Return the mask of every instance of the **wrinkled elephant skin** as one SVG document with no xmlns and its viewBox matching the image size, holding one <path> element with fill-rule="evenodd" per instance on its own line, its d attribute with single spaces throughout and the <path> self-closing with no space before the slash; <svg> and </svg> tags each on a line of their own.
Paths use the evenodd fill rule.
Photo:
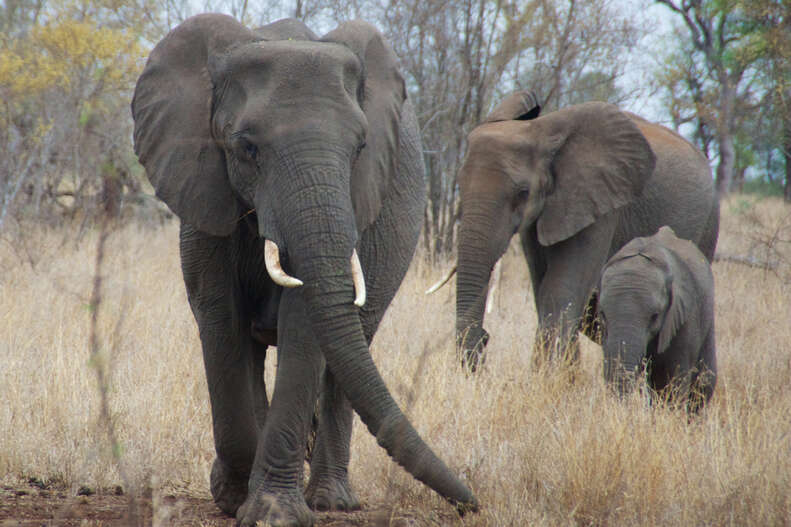
<svg viewBox="0 0 791 527">
<path fill-rule="evenodd" d="M 458 174 L 461 205 L 461 219 L 458 238 L 456 332 L 460 355 L 468 367 L 476 368 L 489 335 L 484 328 L 484 307 L 491 271 L 513 237 L 518 232 L 530 275 L 539 328 L 533 350 L 535 361 L 542 362 L 546 357 L 576 359 L 576 334 L 581 328 L 594 337 L 596 302 L 594 292 L 605 261 L 633 237 L 651 235 L 664 225 L 670 225 L 680 237 L 693 241 L 710 260 L 714 253 L 718 234 L 719 207 L 707 160 L 696 148 L 672 131 L 605 103 L 592 102 L 561 109 L 542 116 L 532 94 L 520 91 L 506 98 L 468 137 L 467 156 Z"/>
<path fill-rule="evenodd" d="M 646 375 L 648 387 L 654 392 L 667 392 L 667 397 L 676 403 L 685 404 L 690 411 L 696 412 L 711 398 L 716 382 L 716 361 L 714 319 L 714 282 L 709 262 L 693 243 L 678 238 L 670 227 L 662 227 L 654 236 L 633 239 L 614 255 L 604 267 L 599 288 L 599 312 L 603 327 L 604 378 L 622 394 L 631 389 L 640 376 Z"/>
<path fill-rule="evenodd" d="M 200 333 L 211 404 L 216 457 L 211 474 L 211 490 L 217 505 L 244 525 L 312 525 L 315 510 L 360 508 L 347 477 L 353 409 L 397 463 L 463 511 L 477 509 L 473 494 L 423 442 L 390 395 L 371 358 L 368 346 L 409 265 L 419 234 L 424 203 L 424 171 L 417 123 L 392 49 L 376 29 L 362 21 L 348 22 L 320 38 L 298 20 L 283 20 L 253 31 L 225 15 L 200 15 L 184 21 L 155 47 L 137 84 L 132 105 L 135 151 L 158 195 L 179 216 L 182 269 L 190 303 Z M 303 463 L 307 438 L 318 398 L 319 420 L 308 485 L 303 492 Z M 264 384 L 263 370 L 267 345 L 277 345 L 278 367 L 271 405 Z"/>
</svg>

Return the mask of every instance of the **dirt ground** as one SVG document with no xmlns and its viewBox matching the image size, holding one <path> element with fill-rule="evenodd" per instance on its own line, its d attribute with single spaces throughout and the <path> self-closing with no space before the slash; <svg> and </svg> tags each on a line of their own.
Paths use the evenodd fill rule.
<svg viewBox="0 0 791 527">
<path fill-rule="evenodd" d="M 143 496 L 132 500 L 118 489 L 109 489 L 97 492 L 82 488 L 75 494 L 64 488 L 57 488 L 34 481 L 23 487 L 4 486 L 0 488 L 0 527 L 77 526 L 177 526 L 230 527 L 234 525 L 234 519 L 221 512 L 210 499 L 187 496 L 167 495 L 157 498 L 156 508 L 152 496 Z M 401 527 L 451 525 L 459 521 L 452 513 L 436 512 L 428 517 L 422 512 L 400 510 L 395 512 L 380 508 L 365 507 L 365 510 L 352 513 L 317 513 L 317 525 L 324 527 L 354 526 L 359 527 Z"/>
</svg>

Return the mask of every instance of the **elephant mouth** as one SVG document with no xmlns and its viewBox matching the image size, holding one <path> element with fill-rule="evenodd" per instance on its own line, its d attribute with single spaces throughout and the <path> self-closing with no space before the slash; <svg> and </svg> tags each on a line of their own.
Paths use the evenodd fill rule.
<svg viewBox="0 0 791 527">
<path fill-rule="evenodd" d="M 288 274 L 282 267 L 280 261 L 280 250 L 276 243 L 270 239 L 266 239 L 265 244 L 265 263 L 266 269 L 271 279 L 277 284 L 283 287 L 290 288 L 300 287 L 304 285 L 303 281 Z M 355 296 L 354 305 L 358 307 L 363 307 L 366 301 L 366 289 L 364 275 L 359 257 L 355 248 L 350 259 L 351 273 L 355 291 Z"/>
</svg>

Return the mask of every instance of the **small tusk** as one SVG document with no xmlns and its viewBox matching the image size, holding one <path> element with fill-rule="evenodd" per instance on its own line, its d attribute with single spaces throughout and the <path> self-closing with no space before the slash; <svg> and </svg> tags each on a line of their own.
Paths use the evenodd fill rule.
<svg viewBox="0 0 791 527">
<path fill-rule="evenodd" d="M 364 276 L 360 261 L 356 249 L 352 252 L 351 261 L 352 276 L 355 290 L 355 297 L 354 304 L 359 307 L 363 307 L 366 301 L 366 290 Z"/>
<path fill-rule="evenodd" d="M 279 255 L 279 249 L 276 243 L 269 239 L 265 239 L 265 264 L 268 273 L 274 282 L 279 285 L 284 287 L 291 288 L 302 286 L 304 282 L 287 274 L 281 267 Z"/>
<path fill-rule="evenodd" d="M 496 292 L 501 276 L 501 265 L 502 259 L 499 259 L 496 263 L 492 272 L 492 276 L 491 283 L 487 297 L 485 307 L 485 311 L 487 315 L 491 313 L 494 301 L 494 296 Z"/>
<path fill-rule="evenodd" d="M 445 285 L 453 276 L 456 273 L 457 267 L 454 265 L 447 273 L 444 277 L 437 282 L 424 292 L 426 295 L 431 294 L 435 292 Z"/>
</svg>

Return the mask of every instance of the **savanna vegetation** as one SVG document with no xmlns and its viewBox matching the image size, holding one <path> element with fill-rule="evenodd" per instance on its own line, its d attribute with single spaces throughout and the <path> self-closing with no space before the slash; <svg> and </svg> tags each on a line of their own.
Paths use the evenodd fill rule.
<svg viewBox="0 0 791 527">
<path fill-rule="evenodd" d="M 393 463 L 357 419 L 352 446 L 351 479 L 369 515 L 375 511 L 419 525 L 784 525 L 791 512 L 791 391 L 791 326 L 787 323 L 791 305 L 791 213 L 779 198 L 754 199 L 734 195 L 724 203 L 721 248 L 775 263 L 770 270 L 734 262 L 714 263 L 719 380 L 712 401 L 702 415 L 688 422 L 686 414 L 648 405 L 638 394 L 622 402 L 607 391 L 601 378 L 601 349 L 590 341 L 583 342 L 582 365 L 575 371 L 563 368 L 535 372 L 529 357 L 537 320 L 522 258 L 513 246 L 504 259 L 502 278 L 487 325 L 492 335 L 485 370 L 467 377 L 457 363 L 453 342 L 453 288 L 425 297 L 424 291 L 442 272 L 417 257 L 377 335 L 371 351 L 390 389 L 423 436 L 473 488 L 483 506 L 479 514 L 457 519 L 449 506 Z M 154 515 L 162 525 L 196 519 L 195 508 L 163 504 L 165 496 L 194 497 L 210 503 L 208 476 L 214 454 L 206 385 L 196 327 L 187 304 L 179 266 L 175 223 L 157 229 L 127 224 L 105 239 L 100 305 L 92 302 L 98 234 L 91 232 L 78 239 L 60 229 L 33 229 L 18 245 L 0 244 L 1 291 L 0 404 L 0 485 L 26 489 L 31 478 L 63 492 L 63 508 L 88 498 L 75 496 L 81 487 L 110 493 L 119 484 L 129 497 L 153 493 Z M 5 502 L 21 505 L 43 491 L 33 488 L 27 497 L 4 493 Z M 340 521 L 337 515 L 320 515 L 321 522 Z M 394 509 L 384 507 L 391 495 L 396 496 Z M 110 420 L 101 417 L 104 399 Z"/>
<path fill-rule="evenodd" d="M 207 392 L 195 323 L 187 304 L 178 261 L 177 220 L 154 198 L 132 150 L 129 100 L 150 48 L 172 27 L 197 11 L 223 11 L 254 27 L 284 16 L 297 16 L 322 33 L 346 18 L 364 17 L 381 28 L 399 54 L 423 133 L 429 200 L 418 254 L 374 341 L 372 352 L 386 382 L 421 434 L 473 488 L 483 507 L 479 514 L 458 519 L 447 505 L 391 462 L 358 420 L 352 443 L 351 479 L 369 515 L 353 516 L 359 524 L 560 525 L 785 525 L 791 517 L 791 231 L 791 38 L 790 5 L 784 0 L 661 0 L 631 4 L 613 0 L 419 0 L 399 2 L 337 0 L 168 2 L 97 0 L 10 0 L 0 6 L 0 520 L 13 519 L 44 493 L 57 495 L 47 518 L 81 518 L 74 507 L 91 503 L 82 494 L 123 492 L 118 501 L 122 515 L 142 499 L 147 523 L 210 525 L 229 521 L 204 515 L 213 450 Z M 714 265 L 719 378 L 713 401 L 698 419 L 647 403 L 638 393 L 621 402 L 602 383 L 600 347 L 584 340 L 581 366 L 535 371 L 529 358 L 537 321 L 525 265 L 513 246 L 506 255 L 487 327 L 493 335 L 484 372 L 470 377 L 459 367 L 453 344 L 453 287 L 427 297 L 422 293 L 451 263 L 459 211 L 455 178 L 466 148 L 466 135 L 503 95 L 517 88 L 533 88 L 546 111 L 588 100 L 605 100 L 665 122 L 695 142 L 709 158 L 723 199 L 719 255 Z M 344 521 L 342 515 L 320 515 L 324 524 Z"/>
</svg>

